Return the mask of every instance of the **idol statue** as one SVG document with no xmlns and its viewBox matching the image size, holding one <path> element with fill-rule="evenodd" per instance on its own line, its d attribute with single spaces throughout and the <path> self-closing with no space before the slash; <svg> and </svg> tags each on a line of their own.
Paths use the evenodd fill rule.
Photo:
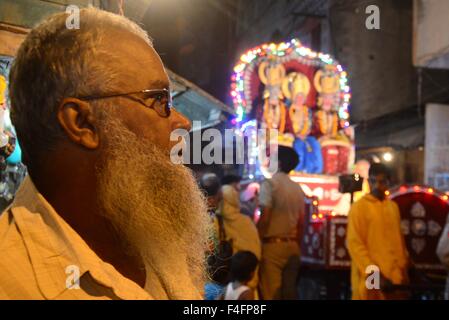
<svg viewBox="0 0 449 320">
<path fill-rule="evenodd" d="M 284 79 L 282 85 L 282 91 L 285 98 L 289 99 L 291 103 L 288 112 L 294 136 L 295 136 L 293 147 L 298 154 L 300 161 L 295 171 L 310 173 L 321 173 L 323 168 L 321 150 L 320 145 L 315 137 L 309 135 L 312 128 L 312 120 L 311 113 L 306 104 L 307 97 L 310 91 L 310 81 L 304 74 L 296 72 L 290 72 Z"/>
<path fill-rule="evenodd" d="M 314 77 L 314 85 L 319 95 L 317 103 L 318 109 L 315 114 L 314 120 L 315 128 L 314 133 L 318 140 L 321 146 L 323 162 L 323 173 L 330 174 L 340 174 L 347 173 L 352 152 L 353 146 L 350 137 L 347 136 L 348 130 L 342 128 L 337 112 L 340 102 L 340 79 L 334 65 L 328 65 L 323 68 L 325 69 L 317 71 Z"/>
<path fill-rule="evenodd" d="M 265 86 L 265 89 L 263 95 L 264 102 L 263 113 L 263 119 L 268 129 L 277 129 L 280 133 L 284 133 L 285 127 L 286 109 L 283 101 L 283 97 L 281 87 L 283 79 L 285 76 L 285 69 L 282 63 L 276 62 L 272 58 L 261 63 L 258 70 L 259 77 L 261 81 Z"/>
</svg>

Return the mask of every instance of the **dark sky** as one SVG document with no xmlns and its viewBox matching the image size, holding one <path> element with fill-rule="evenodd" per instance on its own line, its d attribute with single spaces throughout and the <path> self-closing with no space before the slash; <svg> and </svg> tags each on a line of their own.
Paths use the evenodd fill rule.
<svg viewBox="0 0 449 320">
<path fill-rule="evenodd" d="M 165 1 L 154 1 L 147 11 L 143 19 L 143 23 L 153 40 L 155 47 L 166 66 L 185 78 L 193 82 L 214 96 L 226 103 L 228 98 L 229 80 L 236 53 L 232 51 L 232 22 L 225 13 L 219 10 L 207 0 L 180 0 L 174 1 L 169 0 Z"/>
</svg>

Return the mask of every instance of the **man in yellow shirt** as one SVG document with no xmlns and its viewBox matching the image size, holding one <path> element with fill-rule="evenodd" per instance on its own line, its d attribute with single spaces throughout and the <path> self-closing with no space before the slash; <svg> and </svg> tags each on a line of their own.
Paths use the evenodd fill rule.
<svg viewBox="0 0 449 320">
<path fill-rule="evenodd" d="M 386 198 L 385 192 L 387 191 L 389 183 L 389 171 L 384 165 L 375 163 L 369 168 L 369 180 L 371 192 L 352 205 L 348 218 L 347 245 L 352 261 L 351 271 L 352 299 L 380 299 L 399 298 L 382 290 L 388 284 L 405 284 L 407 280 L 407 274 L 408 256 L 400 226 L 400 212 L 396 203 Z"/>
</svg>

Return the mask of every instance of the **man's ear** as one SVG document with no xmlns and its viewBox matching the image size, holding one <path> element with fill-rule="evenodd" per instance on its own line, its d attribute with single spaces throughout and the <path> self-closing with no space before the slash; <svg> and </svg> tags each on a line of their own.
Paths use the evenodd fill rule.
<svg viewBox="0 0 449 320">
<path fill-rule="evenodd" d="M 74 98 L 67 98 L 63 100 L 58 109 L 57 116 L 60 124 L 71 141 L 75 143 L 83 146 L 89 149 L 96 149 L 99 145 L 99 134 L 92 108 L 90 104 L 84 101 Z"/>
</svg>

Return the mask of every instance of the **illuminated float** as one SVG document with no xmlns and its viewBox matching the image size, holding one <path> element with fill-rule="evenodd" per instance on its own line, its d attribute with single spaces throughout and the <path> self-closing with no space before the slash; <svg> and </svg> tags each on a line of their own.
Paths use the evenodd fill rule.
<svg viewBox="0 0 449 320">
<path fill-rule="evenodd" d="M 277 44 L 265 44 L 251 49 L 241 56 L 232 76 L 231 93 L 237 116 L 235 120 L 236 133 L 248 138 L 249 161 L 245 164 L 243 176 L 252 180 L 260 180 L 271 177 L 265 163 L 256 159 L 262 148 L 252 138 L 258 129 L 277 129 L 279 133 L 278 144 L 293 147 L 299 155 L 300 163 L 290 175 L 292 180 L 299 183 L 308 197 L 305 224 L 301 246 L 301 258 L 303 271 L 302 276 L 306 281 L 316 276 L 312 282 L 312 287 L 321 281 L 327 282 L 321 288 L 334 291 L 334 295 L 327 293 L 328 298 L 350 297 L 349 273 L 350 259 L 346 245 L 347 214 L 350 206 L 350 196 L 339 192 L 339 176 L 348 173 L 357 173 L 357 166 L 353 167 L 355 158 L 354 145 L 354 131 L 349 122 L 349 106 L 351 95 L 346 73 L 340 64 L 329 55 L 315 52 L 301 45 L 300 40 L 294 39 L 288 42 Z M 449 209 L 448 196 L 430 188 L 421 186 L 402 186 L 389 191 L 388 196 L 398 204 L 401 212 L 401 223 L 409 253 L 415 267 L 427 272 L 444 272 L 435 253 L 437 242 L 443 228 Z M 362 190 L 354 199 L 360 198 L 366 191 L 366 181 Z M 310 286 L 302 292 L 314 292 Z M 365 179 L 368 173 L 358 172 Z M 318 294 L 307 298 L 319 298 Z"/>
<path fill-rule="evenodd" d="M 354 161 L 354 141 L 353 130 L 349 122 L 349 105 L 351 96 L 346 73 L 340 64 L 328 54 L 314 52 L 301 44 L 298 39 L 278 44 L 264 44 L 249 50 L 241 56 L 232 76 L 231 95 L 237 116 L 236 121 L 237 133 L 249 137 L 253 136 L 258 128 L 277 129 L 279 133 L 279 144 L 290 146 L 299 154 L 300 162 L 292 174 L 292 179 L 301 184 L 307 195 L 319 197 L 320 209 L 330 213 L 341 200 L 342 196 L 338 191 L 338 175 L 350 172 Z M 270 176 L 265 163 L 257 162 L 257 153 L 262 151 L 253 140 L 249 139 L 254 144 L 249 146 L 249 160 L 245 165 L 243 176 L 256 179 Z"/>
</svg>

